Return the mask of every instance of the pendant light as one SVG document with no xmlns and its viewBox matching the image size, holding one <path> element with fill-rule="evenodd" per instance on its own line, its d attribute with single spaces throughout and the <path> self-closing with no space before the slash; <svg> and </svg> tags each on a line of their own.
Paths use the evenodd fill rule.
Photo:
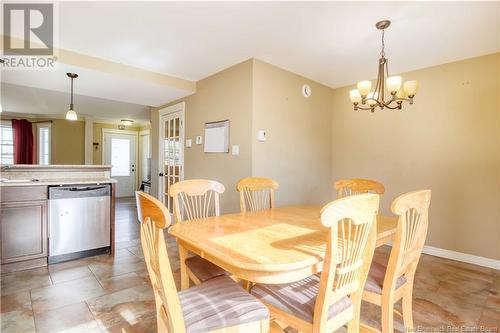
<svg viewBox="0 0 500 333">
<path fill-rule="evenodd" d="M 66 115 L 66 119 L 69 120 L 73 121 L 77 120 L 77 115 L 75 111 L 74 112 L 73 95 L 73 80 L 78 77 L 78 74 L 72 73 L 66 73 L 69 78 L 70 78 L 71 82 L 70 102 L 69 110 L 67 111 Z"/>
</svg>

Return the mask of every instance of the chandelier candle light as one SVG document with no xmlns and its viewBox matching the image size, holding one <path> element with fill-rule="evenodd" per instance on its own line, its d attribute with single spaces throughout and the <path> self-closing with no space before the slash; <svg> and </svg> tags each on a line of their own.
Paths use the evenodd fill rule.
<svg viewBox="0 0 500 333">
<path fill-rule="evenodd" d="M 377 81 L 375 86 L 375 90 L 371 91 L 372 85 L 372 81 L 361 81 L 357 83 L 357 89 L 350 90 L 350 99 L 354 106 L 355 112 L 359 109 L 374 112 L 376 107 L 382 109 L 387 108 L 393 110 L 397 109 L 401 111 L 403 101 L 407 101 L 411 104 L 418 88 L 418 81 L 407 81 L 403 83 L 401 76 L 389 76 L 388 65 L 388 60 L 385 56 L 385 46 L 384 35 L 385 29 L 389 27 L 391 23 L 388 19 L 376 23 L 376 28 L 382 31 L 382 48 L 380 53 L 381 57 L 379 60 Z M 386 89 L 391 94 L 390 99 L 385 101 L 385 93 Z"/>
</svg>

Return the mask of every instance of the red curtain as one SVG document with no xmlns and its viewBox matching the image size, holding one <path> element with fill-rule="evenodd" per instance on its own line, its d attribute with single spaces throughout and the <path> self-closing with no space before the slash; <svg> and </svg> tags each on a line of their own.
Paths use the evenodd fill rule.
<svg viewBox="0 0 500 333">
<path fill-rule="evenodd" d="M 33 164 L 33 137 L 32 126 L 31 122 L 23 119 L 19 120 L 13 119 L 12 122 L 13 133 L 14 149 L 14 164 Z"/>
</svg>

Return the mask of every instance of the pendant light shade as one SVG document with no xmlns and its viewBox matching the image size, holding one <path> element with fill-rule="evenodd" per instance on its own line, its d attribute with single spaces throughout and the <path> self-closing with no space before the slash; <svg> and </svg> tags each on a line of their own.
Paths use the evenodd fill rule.
<svg viewBox="0 0 500 333">
<path fill-rule="evenodd" d="M 70 120 L 73 121 L 77 120 L 77 115 L 75 111 L 73 110 L 68 110 L 66 114 L 66 120 Z"/>
<path fill-rule="evenodd" d="M 66 119 L 72 121 L 78 120 L 77 119 L 77 115 L 75 111 L 74 112 L 73 95 L 73 80 L 78 77 L 78 75 L 74 73 L 66 73 L 68 77 L 69 77 L 71 81 L 70 100 L 70 104 L 69 109 L 66 114 Z"/>
</svg>

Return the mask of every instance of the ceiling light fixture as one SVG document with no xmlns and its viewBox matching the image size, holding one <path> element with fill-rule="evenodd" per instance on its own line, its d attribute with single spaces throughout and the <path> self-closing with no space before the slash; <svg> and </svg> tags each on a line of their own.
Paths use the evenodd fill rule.
<svg viewBox="0 0 500 333">
<path fill-rule="evenodd" d="M 382 109 L 387 108 L 392 110 L 396 109 L 401 110 L 403 101 L 407 101 L 411 104 L 418 88 L 418 81 L 407 81 L 402 83 L 402 76 L 389 76 L 388 65 L 388 60 L 385 56 L 385 42 L 384 37 L 385 29 L 389 27 L 392 21 L 384 20 L 376 23 L 376 28 L 382 31 L 382 50 L 381 48 L 378 70 L 378 75 L 374 92 L 371 91 L 372 85 L 372 81 L 361 81 L 357 83 L 357 89 L 350 90 L 350 99 L 354 106 L 355 111 L 359 109 L 374 112 L 376 107 Z M 385 90 L 390 92 L 390 99 L 385 101 Z"/>
<path fill-rule="evenodd" d="M 125 126 L 130 126 L 132 125 L 134 121 L 129 119 L 125 119 L 121 120 L 121 123 Z"/>
<path fill-rule="evenodd" d="M 69 120 L 73 121 L 77 120 L 77 115 L 75 111 L 74 112 L 73 95 L 73 80 L 78 77 L 78 75 L 74 73 L 66 73 L 66 75 L 70 78 L 71 82 L 70 102 L 69 110 L 67 111 L 66 115 L 66 119 Z"/>
</svg>

